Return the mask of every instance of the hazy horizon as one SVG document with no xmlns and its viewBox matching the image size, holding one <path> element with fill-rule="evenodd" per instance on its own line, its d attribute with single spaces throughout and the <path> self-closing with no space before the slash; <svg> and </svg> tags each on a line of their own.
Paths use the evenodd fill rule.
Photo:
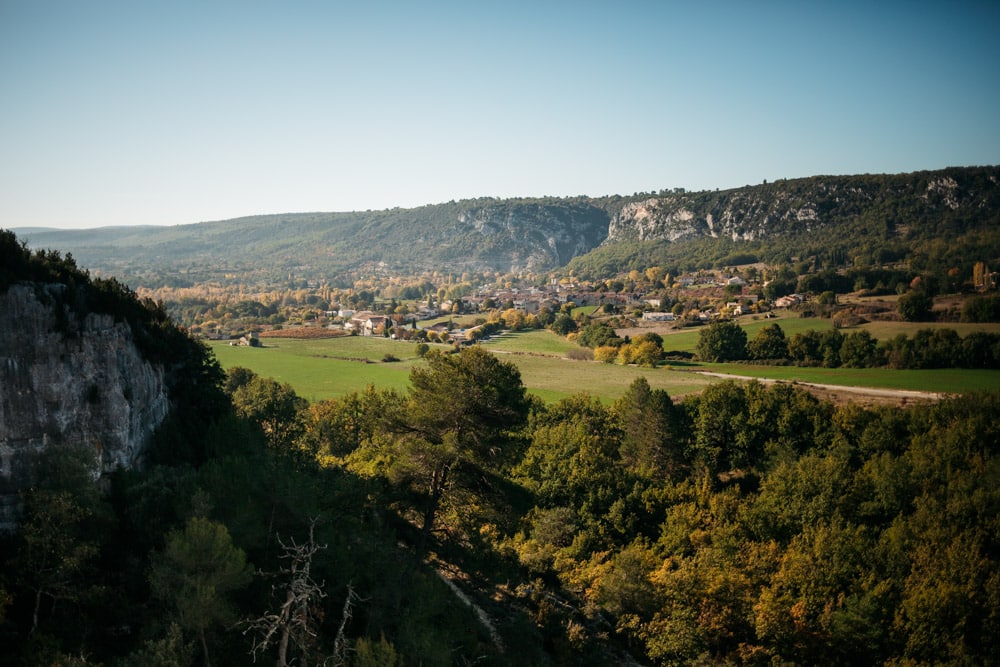
<svg viewBox="0 0 1000 667">
<path fill-rule="evenodd" d="M 905 3 L 718 3 L 712 6 L 662 2 L 532 3 L 304 3 L 288 6 L 180 2 L 162 6 L 100 0 L 92 3 L 11 1 L 0 5 L 0 83 L 8 102 L 0 111 L 0 227 L 78 229 L 125 225 L 178 225 L 287 212 L 340 212 L 408 208 L 476 197 L 601 196 L 666 189 L 713 190 L 816 175 L 895 173 L 1000 164 L 1000 128 L 994 120 L 1000 101 L 1000 6 L 989 1 L 915 6 Z"/>
</svg>

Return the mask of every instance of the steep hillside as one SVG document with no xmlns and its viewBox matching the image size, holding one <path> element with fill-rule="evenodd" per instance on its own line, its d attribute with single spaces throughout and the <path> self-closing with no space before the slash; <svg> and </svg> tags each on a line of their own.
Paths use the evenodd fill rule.
<svg viewBox="0 0 1000 667">
<path fill-rule="evenodd" d="M 188 338 L 167 319 L 164 311 L 151 303 L 141 303 L 117 281 L 93 281 L 71 261 L 53 252 L 30 254 L 10 232 L 0 232 L 0 501 L 0 528 L 9 527 L 17 514 L 17 491 L 32 485 L 35 455 L 50 448 L 68 447 L 88 451 L 94 477 L 140 463 L 159 428 L 172 413 L 191 420 L 189 427 L 197 431 L 205 425 L 197 411 L 209 412 L 222 404 L 212 400 L 212 381 L 222 375 L 202 345 Z"/>
<path fill-rule="evenodd" d="M 102 272 L 123 276 L 130 284 L 152 286 L 224 279 L 230 273 L 274 282 L 294 278 L 324 280 L 355 271 L 418 272 L 428 270 L 468 270 L 523 271 L 550 270 L 599 245 L 606 237 L 611 215 L 591 200 L 501 200 L 483 199 L 406 209 L 344 213 L 315 213 L 268 215 L 171 227 L 103 228 L 83 231 L 31 230 L 22 235 L 34 248 L 59 247 L 72 253 L 76 259 Z"/>
<path fill-rule="evenodd" d="M 17 284 L 0 295 L 0 454 L 4 459 L 0 471 L 0 528 L 9 526 L 17 490 L 30 484 L 33 455 L 47 447 L 72 446 L 86 448 L 92 453 L 95 475 L 133 466 L 166 416 L 170 406 L 163 365 L 155 365 L 143 358 L 126 323 L 116 322 L 112 315 L 91 313 L 59 322 L 59 302 L 66 288 L 62 285 Z"/>
<path fill-rule="evenodd" d="M 933 255 L 933 261 L 951 261 L 971 247 L 983 251 L 982 261 L 999 259 L 1000 167 L 972 167 L 896 175 L 817 176 L 720 191 L 688 192 L 677 191 L 598 198 L 478 199 L 406 209 L 344 213 L 316 213 L 269 215 L 170 227 L 105 228 L 85 231 L 29 230 L 21 235 L 34 247 L 60 247 L 95 269 L 120 276 L 133 286 L 181 285 L 209 280 L 333 280 L 355 272 L 415 273 L 422 271 L 455 271 L 546 272 L 570 265 L 579 271 L 619 270 L 640 262 L 702 264 L 724 261 L 729 256 L 750 253 L 772 261 L 820 253 L 836 265 L 855 261 L 876 263 L 914 254 Z M 949 248 L 932 247 L 947 238 Z"/>
<path fill-rule="evenodd" d="M 824 266 L 871 265 L 907 258 L 917 270 L 958 266 L 970 270 L 973 261 L 995 262 L 1000 256 L 1000 167 L 983 167 L 894 175 L 826 176 L 789 180 L 719 192 L 677 193 L 634 200 L 624 204 L 612 218 L 607 238 L 601 247 L 569 264 L 577 273 L 596 276 L 655 264 L 681 270 L 755 261 L 782 262 L 811 257 Z"/>
<path fill-rule="evenodd" d="M 889 176 L 811 177 L 719 192 L 684 193 L 646 199 L 626 204 L 611 221 L 607 242 L 665 239 L 674 242 L 698 237 L 725 238 L 734 241 L 754 241 L 786 235 L 819 232 L 824 229 L 861 221 L 872 230 L 903 236 L 935 236 L 982 226 L 1000 217 L 1000 168 L 984 169 L 960 169 Z"/>
</svg>

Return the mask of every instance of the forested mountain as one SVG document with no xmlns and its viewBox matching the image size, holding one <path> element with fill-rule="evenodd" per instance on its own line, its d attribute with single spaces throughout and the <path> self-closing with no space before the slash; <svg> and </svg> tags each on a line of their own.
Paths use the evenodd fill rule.
<svg viewBox="0 0 1000 667">
<path fill-rule="evenodd" d="M 628 196 L 521 199 L 477 199 L 406 209 L 341 213 L 302 213 L 259 216 L 170 227 L 133 227 L 70 231 L 30 229 L 19 234 L 33 247 L 58 247 L 94 270 L 121 276 L 133 287 L 193 283 L 235 274 L 274 282 L 294 278 L 327 281 L 358 272 L 418 273 L 424 271 L 547 272 L 567 267 L 583 274 L 604 276 L 621 270 L 656 265 L 681 269 L 705 267 L 749 260 L 786 261 L 794 257 L 812 257 L 826 266 L 873 265 L 905 258 L 934 269 L 1000 260 L 1000 166 L 958 168 L 898 175 L 822 176 L 785 180 L 722 191 L 638 193 Z"/>
<path fill-rule="evenodd" d="M 60 247 L 96 270 L 122 276 L 133 286 L 185 285 L 237 274 L 283 283 L 290 275 L 300 279 L 328 281 L 357 272 L 394 274 L 437 270 L 460 273 L 467 270 L 525 271 L 553 269 L 596 246 L 605 239 L 611 215 L 596 203 L 586 199 L 493 200 L 480 199 L 407 209 L 342 213 L 304 213 L 267 215 L 171 227 L 104 228 L 79 231 L 31 231 L 21 235 L 34 247 Z"/>
</svg>

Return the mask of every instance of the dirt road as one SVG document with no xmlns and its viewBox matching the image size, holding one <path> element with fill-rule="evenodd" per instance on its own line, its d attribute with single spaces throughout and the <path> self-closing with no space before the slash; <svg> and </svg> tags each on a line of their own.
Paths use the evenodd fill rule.
<svg viewBox="0 0 1000 667">
<path fill-rule="evenodd" d="M 754 380 L 767 384 L 780 383 L 788 383 L 803 388 L 820 397 L 837 403 L 856 402 L 874 404 L 891 404 L 904 405 L 914 402 L 934 402 L 949 397 L 945 393 L 838 385 L 825 384 L 754 377 L 705 371 L 691 371 L 699 374 L 720 378 L 749 381 Z"/>
</svg>

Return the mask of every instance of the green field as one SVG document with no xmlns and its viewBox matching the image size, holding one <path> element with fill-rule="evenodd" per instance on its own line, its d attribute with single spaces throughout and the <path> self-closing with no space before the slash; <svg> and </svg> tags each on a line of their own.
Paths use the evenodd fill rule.
<svg viewBox="0 0 1000 667">
<path fill-rule="evenodd" d="M 265 348 L 231 347 L 225 342 L 214 342 L 210 344 L 224 369 L 242 365 L 263 376 L 290 383 L 301 396 L 311 401 L 325 400 L 363 389 L 370 384 L 380 388 L 405 389 L 408 385 L 408 375 L 413 363 L 420 363 L 415 351 L 415 344 L 371 337 L 343 337 L 317 340 L 264 339 Z M 575 346 L 551 332 L 536 331 L 506 335 L 489 344 L 489 348 L 518 365 L 527 390 L 549 402 L 582 392 L 610 401 L 620 397 L 636 377 L 645 376 L 652 387 L 665 389 L 672 397 L 699 391 L 715 379 L 663 368 L 655 369 L 617 366 L 584 361 L 571 361 L 565 358 L 565 350 Z M 387 363 L 380 361 L 387 352 L 399 358 L 399 362 Z"/>
<path fill-rule="evenodd" d="M 958 393 L 982 390 L 1000 390 L 1000 371 L 962 369 L 909 370 L 835 368 L 813 368 L 790 366 L 768 366 L 730 363 L 702 364 L 691 365 L 691 370 L 701 370 L 743 376 L 822 384 L 949 393 Z"/>
<path fill-rule="evenodd" d="M 487 341 L 484 346 L 516 364 L 529 391 L 549 402 L 583 392 L 611 402 L 621 396 L 634 379 L 644 375 L 652 387 L 665 389 L 673 397 L 696 392 L 717 379 L 690 372 L 700 370 L 755 377 L 825 384 L 953 393 L 981 390 L 1000 390 L 1000 371 L 957 369 L 902 371 L 883 369 L 835 369 L 743 364 L 690 364 L 652 369 L 567 360 L 566 353 L 579 347 L 548 330 L 507 333 Z M 264 338 L 264 348 L 232 347 L 223 341 L 210 344 L 223 368 L 244 366 L 263 376 L 291 384 L 300 395 L 311 401 L 325 400 L 364 389 L 367 385 L 404 390 L 409 386 L 409 371 L 418 360 L 415 343 L 394 341 L 377 337 L 345 337 L 309 340 Z M 790 317 L 776 320 L 748 321 L 746 327 L 750 338 L 761 328 L 777 320 L 788 335 L 812 328 L 830 328 L 829 320 Z M 694 350 L 700 329 L 696 328 L 665 336 L 664 347 L 669 350 Z M 387 353 L 399 358 L 398 362 L 382 362 Z M 905 331 L 910 334 L 920 326 L 909 324 Z M 895 335 L 896 328 L 885 328 L 884 335 Z"/>
<path fill-rule="evenodd" d="M 415 345 L 383 339 L 357 336 L 325 339 L 263 339 L 264 347 L 231 347 L 225 342 L 212 342 L 210 346 L 224 369 L 240 366 L 248 368 L 262 376 L 289 383 L 303 397 L 311 401 L 324 400 L 355 391 L 360 391 L 370 384 L 383 388 L 403 389 L 409 385 L 408 375 L 410 368 L 417 359 Z M 380 361 L 388 353 L 400 358 L 399 362 L 387 363 Z"/>
<path fill-rule="evenodd" d="M 494 337 L 483 343 L 488 349 L 499 352 L 516 352 L 528 354 L 537 354 L 564 357 L 571 350 L 580 349 L 580 346 L 548 330 L 533 330 L 520 332 L 510 332 Z"/>
<path fill-rule="evenodd" d="M 974 331 L 983 331 L 1000 333 L 1000 324 L 981 324 L 946 322 L 942 323 L 926 322 L 876 321 L 854 327 L 840 329 L 844 334 L 864 330 L 877 339 L 884 340 L 903 334 L 911 337 L 918 331 L 924 329 L 952 329 L 963 337 Z M 811 330 L 826 331 L 833 328 L 832 320 L 821 318 L 804 318 L 791 314 L 784 314 L 771 319 L 744 317 L 737 320 L 747 333 L 748 341 L 752 340 L 761 329 L 776 323 L 780 326 L 786 337 Z M 690 327 L 679 330 L 668 329 L 664 331 L 657 329 L 664 337 L 664 349 L 690 352 L 694 352 L 702 327 Z"/>
</svg>

